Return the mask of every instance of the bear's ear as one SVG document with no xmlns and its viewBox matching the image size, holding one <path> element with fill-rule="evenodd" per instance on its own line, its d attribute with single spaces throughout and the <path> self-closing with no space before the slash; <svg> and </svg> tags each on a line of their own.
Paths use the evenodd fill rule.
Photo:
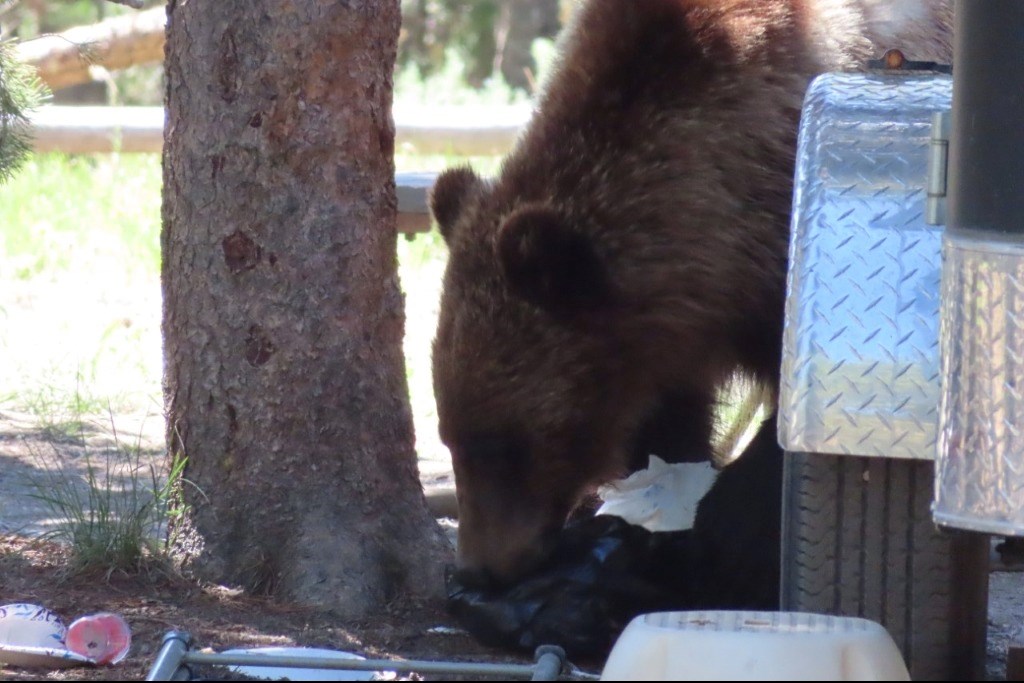
<svg viewBox="0 0 1024 683">
<path fill-rule="evenodd" d="M 590 238 L 572 228 L 560 213 L 549 207 L 538 205 L 528 205 L 513 212 L 500 228 L 497 243 L 498 258 L 504 278 L 514 294 L 543 309 L 556 314 L 574 314 L 598 309 L 610 301 L 610 282 L 606 267 L 597 253 Z"/>
<path fill-rule="evenodd" d="M 450 238 L 453 227 L 461 212 L 467 198 L 478 191 L 482 186 L 482 181 L 468 165 L 445 170 L 436 180 L 430 193 L 429 203 L 431 212 L 438 225 L 441 232 L 446 241 Z"/>
</svg>

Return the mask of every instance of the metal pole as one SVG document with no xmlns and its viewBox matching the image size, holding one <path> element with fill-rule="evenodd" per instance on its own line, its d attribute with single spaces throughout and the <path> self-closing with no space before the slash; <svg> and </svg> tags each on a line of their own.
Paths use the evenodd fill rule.
<svg viewBox="0 0 1024 683">
<path fill-rule="evenodd" d="M 186 680 L 180 677 L 184 662 L 192 642 L 191 636 L 187 632 L 172 631 L 165 634 L 162 646 L 152 667 L 147 676 L 146 681 L 163 681 Z"/>
<path fill-rule="evenodd" d="M 277 667 L 304 669 L 319 669 L 365 671 L 392 671 L 400 673 L 443 674 L 453 674 L 469 676 L 490 676 L 514 679 L 531 680 L 540 669 L 545 675 L 554 667 L 554 660 L 558 659 L 558 668 L 554 678 L 538 678 L 533 680 L 557 680 L 563 668 L 562 661 L 553 652 L 544 652 L 543 661 L 535 665 L 497 664 L 466 662 L 447 662 L 404 660 L 345 660 L 314 657 L 245 654 L 231 655 L 210 653 L 190 652 L 183 657 L 186 664 L 224 666 Z M 565 677 L 577 680 L 596 680 L 595 676 L 569 668 Z"/>
<path fill-rule="evenodd" d="M 1017 0 L 958 0 L 955 9 L 953 97 L 949 146 L 947 228 L 943 235 L 943 266 L 941 304 L 941 396 L 934 519 L 937 523 L 972 531 L 1024 536 L 1024 510 L 1013 502 L 1024 481 L 1024 398 L 1019 390 L 1024 371 L 1024 193 L 1024 120 L 1024 3 Z"/>
<path fill-rule="evenodd" d="M 1024 235 L 1024 63 L 1024 4 L 1018 0 L 957 0 L 955 9 L 953 109 L 949 156 L 949 229 L 955 232 L 981 231 L 1002 239 Z"/>
<path fill-rule="evenodd" d="M 284 656 L 278 655 L 205 653 L 190 651 L 192 640 L 189 634 L 172 630 L 164 636 L 163 644 L 147 677 L 147 681 L 187 680 L 189 673 L 187 665 L 237 666 L 361 671 L 391 671 L 405 673 L 417 672 L 424 674 L 454 674 L 468 676 L 490 676 L 512 679 L 551 681 L 562 679 L 592 681 L 599 680 L 599 676 L 579 670 L 568 662 L 564 650 L 558 646 L 542 645 L 535 651 L 536 663 L 532 665 L 424 661 L 420 660 L 340 659 L 312 656 Z"/>
<path fill-rule="evenodd" d="M 1020 393 L 1024 376 L 1024 64 L 1024 3 L 1019 0 L 958 0 L 955 11 L 953 98 L 949 147 L 947 226 L 943 236 L 941 311 L 941 396 L 933 519 L 940 524 L 972 531 L 1005 535 L 1024 535 L 1024 509 L 1015 502 L 1024 482 L 1024 394 Z"/>
</svg>

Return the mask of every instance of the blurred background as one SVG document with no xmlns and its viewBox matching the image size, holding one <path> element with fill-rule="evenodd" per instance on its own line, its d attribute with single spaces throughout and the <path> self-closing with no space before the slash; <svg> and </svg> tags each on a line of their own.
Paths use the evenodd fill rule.
<svg viewBox="0 0 1024 683">
<path fill-rule="evenodd" d="M 158 150 L 130 154 L 117 146 L 103 153 L 68 153 L 59 143 L 54 151 L 33 153 L 10 180 L 0 186 L 0 419 L 34 426 L 55 441 L 77 438 L 88 423 L 131 420 L 155 446 L 162 442 L 160 258 L 161 162 Z M 522 121 L 550 63 L 556 38 L 570 11 L 573 0 L 405 0 L 395 79 L 396 119 L 416 121 L 418 112 L 442 108 L 449 126 L 481 126 L 481 119 Z M 438 443 L 429 359 L 446 250 L 434 231 L 399 238 L 397 255 L 406 304 L 406 361 L 421 467 L 426 475 L 448 471 L 448 452 Z M 104 0 L 0 0 L 0 41 L 11 41 L 13 53 L 51 44 L 73 46 L 119 17 L 150 15 L 161 21 L 163 1 L 148 0 L 140 11 Z M 124 115 L 142 117 L 142 108 L 163 106 L 163 65 L 151 58 L 123 68 L 89 67 L 86 82 L 54 89 L 42 107 L 67 106 L 137 107 Z M 426 150 L 400 136 L 396 151 L 396 171 L 437 171 L 454 164 L 469 163 L 482 173 L 494 173 L 504 149 L 454 145 Z"/>
</svg>

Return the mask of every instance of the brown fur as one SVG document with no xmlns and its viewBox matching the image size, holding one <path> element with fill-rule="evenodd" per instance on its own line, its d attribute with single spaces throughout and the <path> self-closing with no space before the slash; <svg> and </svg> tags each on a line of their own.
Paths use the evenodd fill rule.
<svg viewBox="0 0 1024 683">
<path fill-rule="evenodd" d="M 434 356 L 434 378 L 442 438 L 452 451 L 460 500 L 460 562 L 509 579 L 535 564 L 580 495 L 634 467 L 649 449 L 676 460 L 709 458 L 714 390 L 737 369 L 772 388 L 777 384 L 794 149 L 800 105 L 809 78 L 824 69 L 848 66 L 871 51 L 865 0 L 594 0 L 581 6 L 562 43 L 560 64 L 527 131 L 492 183 L 462 169 L 440 177 L 431 202 L 450 250 Z M 834 24 L 837 35 L 822 30 L 823 17 Z"/>
</svg>

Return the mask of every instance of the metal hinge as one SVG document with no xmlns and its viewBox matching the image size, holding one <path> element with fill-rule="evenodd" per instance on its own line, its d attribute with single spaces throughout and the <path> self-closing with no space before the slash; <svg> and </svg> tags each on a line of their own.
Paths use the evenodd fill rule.
<svg viewBox="0 0 1024 683">
<path fill-rule="evenodd" d="M 945 225 L 946 216 L 947 177 L 949 141 L 951 126 L 951 113 L 947 111 L 933 113 L 927 172 L 927 195 L 925 215 L 925 222 L 930 225 Z"/>
</svg>

